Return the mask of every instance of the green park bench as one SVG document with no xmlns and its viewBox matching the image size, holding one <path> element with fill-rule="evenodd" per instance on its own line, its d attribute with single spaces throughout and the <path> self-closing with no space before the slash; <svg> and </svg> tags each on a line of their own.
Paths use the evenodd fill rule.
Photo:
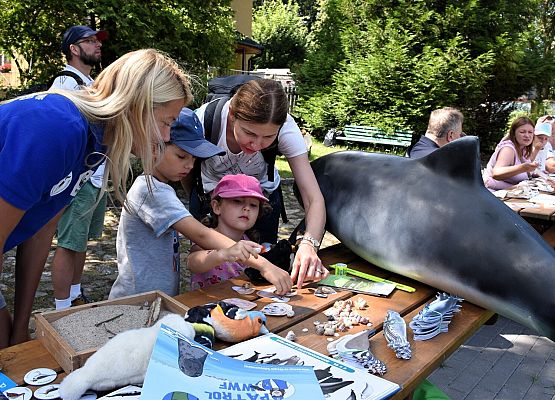
<svg viewBox="0 0 555 400">
<path fill-rule="evenodd" d="M 412 131 L 402 130 L 397 130 L 392 133 L 389 133 L 377 127 L 368 126 L 346 125 L 343 130 L 343 136 L 336 136 L 336 140 L 341 140 L 349 142 L 355 142 L 384 145 L 396 146 L 406 148 L 411 145 L 413 135 Z"/>
</svg>

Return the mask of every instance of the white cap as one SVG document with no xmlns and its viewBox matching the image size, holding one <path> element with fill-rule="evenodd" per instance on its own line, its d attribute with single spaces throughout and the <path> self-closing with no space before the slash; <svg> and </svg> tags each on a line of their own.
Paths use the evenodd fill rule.
<svg viewBox="0 0 555 400">
<path fill-rule="evenodd" d="M 552 135 L 552 128 L 551 124 L 543 122 L 544 123 L 538 123 L 535 125 L 534 134 L 537 135 L 545 135 L 549 137 L 553 136 Z"/>
</svg>

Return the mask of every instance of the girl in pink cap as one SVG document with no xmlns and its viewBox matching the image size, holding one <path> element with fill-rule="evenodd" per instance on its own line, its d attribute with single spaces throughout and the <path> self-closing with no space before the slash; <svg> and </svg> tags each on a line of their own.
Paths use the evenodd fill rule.
<svg viewBox="0 0 555 400">
<path fill-rule="evenodd" d="M 268 199 L 263 195 L 259 181 L 254 177 L 241 174 L 224 176 L 216 186 L 212 193 L 211 207 L 212 211 L 211 219 L 207 224 L 218 232 L 236 241 L 245 240 L 250 240 L 246 233 L 253 227 L 257 220 L 263 213 L 263 207 L 268 204 Z M 188 258 L 188 267 L 192 273 L 191 282 L 191 288 L 196 289 L 204 287 L 239 276 L 247 266 L 238 261 L 232 262 L 226 261 L 220 250 L 205 250 L 195 244 L 191 248 Z"/>
</svg>

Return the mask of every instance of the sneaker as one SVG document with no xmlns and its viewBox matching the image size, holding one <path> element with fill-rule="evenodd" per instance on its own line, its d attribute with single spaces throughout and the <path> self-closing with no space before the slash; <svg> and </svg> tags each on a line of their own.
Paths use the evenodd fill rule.
<svg viewBox="0 0 555 400">
<path fill-rule="evenodd" d="M 71 305 L 72 307 L 86 304 L 91 303 L 91 302 L 85 295 L 83 291 L 83 289 L 81 289 L 81 291 L 80 295 L 73 300 L 72 299 Z"/>
</svg>

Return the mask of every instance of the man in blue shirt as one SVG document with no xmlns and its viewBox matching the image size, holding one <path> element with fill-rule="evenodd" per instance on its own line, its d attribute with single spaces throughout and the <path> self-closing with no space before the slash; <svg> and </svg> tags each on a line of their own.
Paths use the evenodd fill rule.
<svg viewBox="0 0 555 400">
<path fill-rule="evenodd" d="M 424 157 L 441 147 L 452 141 L 457 139 L 465 135 L 462 129 L 463 121 L 463 115 L 458 109 L 450 107 L 445 107 L 432 111 L 430 116 L 427 130 L 424 136 L 421 136 L 420 140 L 409 148 L 407 152 L 410 158 L 419 158 Z"/>
</svg>

